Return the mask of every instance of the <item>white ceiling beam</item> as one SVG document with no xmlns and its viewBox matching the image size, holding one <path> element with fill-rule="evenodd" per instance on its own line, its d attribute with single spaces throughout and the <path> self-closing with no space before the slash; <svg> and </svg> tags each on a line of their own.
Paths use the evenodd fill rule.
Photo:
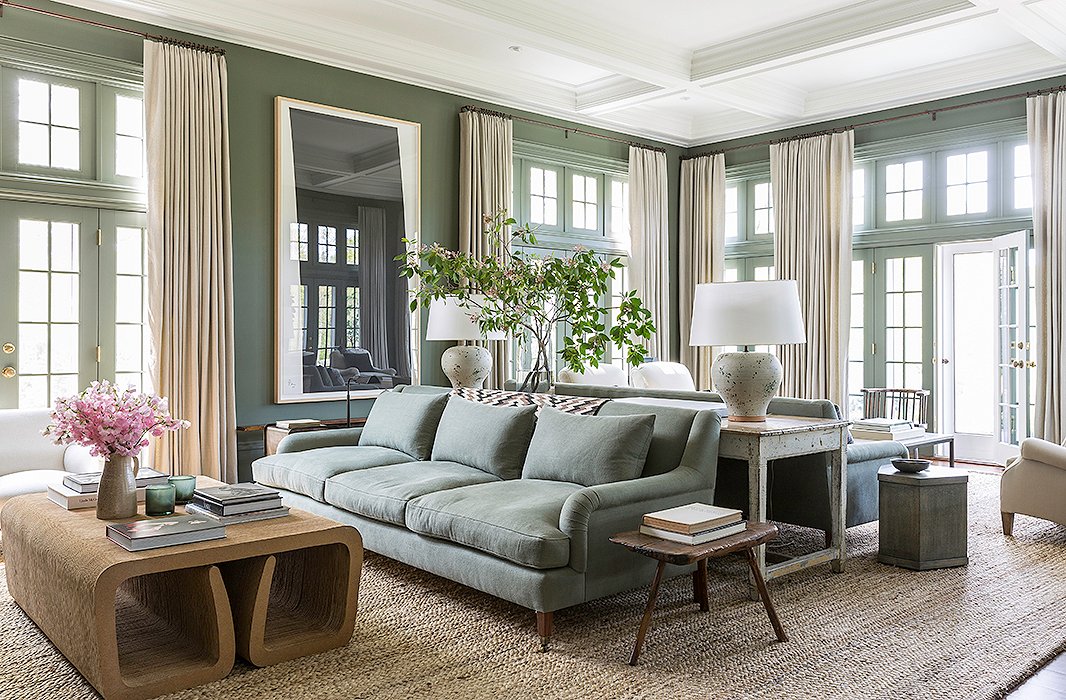
<svg viewBox="0 0 1066 700">
<path fill-rule="evenodd" d="M 662 97 L 685 92 L 686 87 L 668 88 L 643 82 L 624 76 L 615 75 L 580 86 L 575 93 L 576 109 L 585 114 L 601 114 L 645 103 Z"/>
<path fill-rule="evenodd" d="M 1066 60 L 1066 27 L 1056 25 L 1053 20 L 1054 14 L 1042 16 L 1037 14 L 1036 9 L 1040 3 L 1030 3 L 1019 0 L 971 0 L 975 6 L 995 10 L 1004 23 L 1016 32 L 1060 60 Z"/>
<path fill-rule="evenodd" d="M 806 113 L 807 92 L 771 79 L 767 76 L 754 76 L 746 79 L 720 82 L 707 81 L 698 85 L 697 90 L 701 95 L 719 104 L 757 116 L 780 119 L 799 117 Z"/>
</svg>

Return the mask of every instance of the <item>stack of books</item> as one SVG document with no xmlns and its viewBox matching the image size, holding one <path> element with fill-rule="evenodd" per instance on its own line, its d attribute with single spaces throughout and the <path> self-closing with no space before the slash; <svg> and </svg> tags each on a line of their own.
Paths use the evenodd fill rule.
<svg viewBox="0 0 1066 700">
<path fill-rule="evenodd" d="M 51 501 L 68 510 L 77 510 L 91 508 L 95 508 L 98 498 L 98 491 L 101 472 L 82 474 L 70 474 L 65 476 L 61 484 L 48 486 L 47 495 Z M 145 498 L 145 487 L 149 485 L 167 483 L 167 475 L 149 468 L 141 468 L 136 474 L 137 496 L 138 502 L 143 502 Z"/>
<path fill-rule="evenodd" d="M 129 551 L 134 552 L 158 548 L 225 538 L 225 527 L 216 521 L 203 517 L 187 515 L 175 515 L 165 518 L 148 519 L 119 524 L 108 524 L 106 528 L 106 537 Z"/>
<path fill-rule="evenodd" d="M 321 426 L 322 422 L 316 419 L 291 419 L 278 421 L 274 424 L 279 428 L 289 430 L 311 428 Z"/>
<path fill-rule="evenodd" d="M 222 525 L 230 525 L 282 517 L 288 514 L 289 508 L 283 505 L 280 493 L 276 490 L 256 484 L 237 484 L 225 486 L 195 489 L 192 500 L 184 507 L 188 514 L 206 517 Z"/>
<path fill-rule="evenodd" d="M 851 432 L 854 438 L 870 440 L 904 440 L 923 436 L 926 431 L 922 428 L 913 426 L 911 422 L 904 420 L 888 418 L 870 418 L 857 421 L 851 426 Z"/>
<path fill-rule="evenodd" d="M 724 508 L 700 503 L 694 503 L 644 515 L 640 530 L 642 534 L 687 545 L 699 545 L 742 532 L 746 529 L 746 521 L 742 520 L 742 514 L 740 510 Z"/>
</svg>

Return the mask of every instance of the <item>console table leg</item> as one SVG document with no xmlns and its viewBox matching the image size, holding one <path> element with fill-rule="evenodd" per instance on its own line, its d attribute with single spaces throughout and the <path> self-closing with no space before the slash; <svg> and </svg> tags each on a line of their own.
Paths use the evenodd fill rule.
<svg viewBox="0 0 1066 700">
<path fill-rule="evenodd" d="M 760 573 L 757 565 L 756 556 L 752 548 L 747 550 L 747 556 L 752 576 L 755 580 L 756 586 L 766 611 L 777 636 L 778 641 L 787 642 L 788 640 L 787 636 L 772 604 L 763 578 Z"/>
<path fill-rule="evenodd" d="M 844 571 L 846 557 L 845 538 L 847 499 L 846 432 L 842 427 L 840 438 L 840 447 L 830 452 L 830 494 L 832 537 L 831 549 L 835 550 L 836 557 L 831 561 L 831 568 L 833 572 L 839 573 Z"/>
<path fill-rule="evenodd" d="M 655 605 L 666 564 L 662 561 L 659 561 L 654 579 L 649 593 L 649 597 L 641 624 L 638 633 L 634 649 L 629 664 L 635 666 L 642 649 L 648 629 L 649 629 Z"/>
</svg>

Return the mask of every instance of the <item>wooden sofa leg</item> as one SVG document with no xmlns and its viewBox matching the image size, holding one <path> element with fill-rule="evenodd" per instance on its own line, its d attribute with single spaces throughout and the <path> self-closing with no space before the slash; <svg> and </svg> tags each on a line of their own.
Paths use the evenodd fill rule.
<svg viewBox="0 0 1066 700">
<path fill-rule="evenodd" d="M 541 650 L 546 652 L 549 648 L 551 637 L 553 633 L 553 612 L 544 612 L 536 611 L 536 619 L 537 631 L 541 641 Z"/>
<path fill-rule="evenodd" d="M 1012 536 L 1014 523 L 1015 513 L 1001 512 L 1002 524 L 1004 535 L 1008 536 Z"/>
</svg>

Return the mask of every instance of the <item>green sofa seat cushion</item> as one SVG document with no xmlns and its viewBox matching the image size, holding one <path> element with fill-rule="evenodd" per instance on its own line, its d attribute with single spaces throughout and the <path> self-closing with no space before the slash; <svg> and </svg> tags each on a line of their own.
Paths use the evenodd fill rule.
<svg viewBox="0 0 1066 700">
<path fill-rule="evenodd" d="M 540 414 L 526 458 L 522 473 L 522 478 L 569 482 L 590 486 L 638 478 L 644 469 L 656 419 L 652 409 L 636 415 L 590 416 L 570 414 L 546 406 Z"/>
<path fill-rule="evenodd" d="M 404 526 L 407 503 L 414 498 L 439 491 L 471 485 L 499 481 L 497 477 L 476 468 L 453 462 L 439 461 L 398 463 L 397 464 L 342 473 L 328 480 L 325 486 L 325 502 L 348 511 L 377 520 Z"/>
<path fill-rule="evenodd" d="M 277 454 L 261 458 L 253 463 L 253 478 L 256 482 L 305 495 L 319 501 L 324 501 L 324 485 L 328 479 L 342 473 L 394 464 L 414 461 L 412 457 L 399 451 L 387 448 L 370 446 L 335 446 L 296 452 Z"/>
<path fill-rule="evenodd" d="M 386 391 L 376 398 L 364 425 L 360 437 L 359 445 L 390 448 L 404 453 L 417 460 L 426 460 L 430 459 L 437 428 L 448 399 L 448 394 L 423 394 L 412 392 L 400 392 Z"/>
<path fill-rule="evenodd" d="M 441 418 L 433 446 L 432 460 L 452 461 L 471 466 L 504 479 L 516 479 L 521 476 L 523 465 L 536 422 L 536 406 L 497 406 L 478 403 L 455 396 L 451 396 Z"/>
<path fill-rule="evenodd" d="M 569 495 L 581 489 L 579 484 L 528 479 L 524 478 L 462 487 L 428 494 L 412 500 L 407 507 L 406 522 L 408 529 L 420 534 L 447 540 L 479 550 L 524 566 L 540 569 L 548 569 L 567 566 L 570 555 L 570 540 L 559 528 L 560 511 Z"/>
</svg>

